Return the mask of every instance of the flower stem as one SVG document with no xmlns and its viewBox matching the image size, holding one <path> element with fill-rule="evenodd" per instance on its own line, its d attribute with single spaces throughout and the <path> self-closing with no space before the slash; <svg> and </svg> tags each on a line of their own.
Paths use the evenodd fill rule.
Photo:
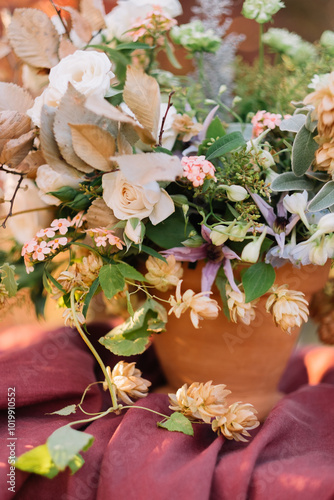
<svg viewBox="0 0 334 500">
<path fill-rule="evenodd" d="M 82 328 L 77 318 L 75 307 L 75 292 L 78 288 L 73 288 L 71 292 L 70 298 L 71 304 L 71 309 L 75 325 L 80 335 L 94 356 L 98 363 L 105 377 L 109 390 L 113 406 L 112 409 L 114 410 L 118 408 L 118 405 L 114 387 L 111 381 L 105 366 L 101 358 L 92 344 L 87 337 Z"/>
<path fill-rule="evenodd" d="M 100 414 L 90 418 L 86 419 L 84 419 L 68 423 L 66 426 L 70 426 L 80 424 L 86 424 L 86 423 L 94 421 L 105 416 L 115 410 L 115 408 L 111 407 L 104 412 Z"/>
<path fill-rule="evenodd" d="M 156 411 L 149 408 L 139 406 L 135 405 L 137 406 L 123 406 L 120 408 L 121 410 L 126 409 L 140 409 L 148 411 L 155 414 L 163 417 L 167 419 L 169 418 L 169 416 Z"/>
<path fill-rule="evenodd" d="M 259 70 L 262 74 L 263 73 L 264 65 L 264 53 L 263 34 L 263 24 L 261 23 L 259 23 Z"/>
</svg>

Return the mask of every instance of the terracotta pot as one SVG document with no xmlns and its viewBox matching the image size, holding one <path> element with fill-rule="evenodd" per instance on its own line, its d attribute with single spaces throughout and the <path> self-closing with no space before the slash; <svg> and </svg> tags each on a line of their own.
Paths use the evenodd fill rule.
<svg viewBox="0 0 334 500">
<path fill-rule="evenodd" d="M 229 397 L 229 402 L 241 401 L 253 404 L 258 411 L 259 419 L 263 421 L 282 395 L 277 389 L 279 381 L 298 337 L 299 329 L 295 328 L 290 336 L 274 324 L 272 316 L 265 311 L 265 305 L 268 295 L 260 299 L 257 305 L 255 320 L 248 326 L 242 324 L 229 322 L 222 311 L 216 320 L 204 320 L 200 322 L 201 329 L 194 329 L 187 311 L 178 319 L 173 315 L 169 316 L 167 333 L 155 336 L 154 346 L 168 382 L 164 392 L 174 392 L 185 383 L 212 381 L 216 384 L 225 384 L 232 393 Z M 310 265 L 298 269 L 287 263 L 286 265 L 276 270 L 276 281 L 277 285 L 288 284 L 290 289 L 302 291 L 309 302 L 313 293 L 324 286 L 329 273 L 330 266 L 319 267 Z M 194 270 L 185 268 L 182 292 L 191 287 L 196 293 L 200 291 L 200 265 Z M 214 288 L 212 297 L 220 302 L 219 292 Z"/>
</svg>

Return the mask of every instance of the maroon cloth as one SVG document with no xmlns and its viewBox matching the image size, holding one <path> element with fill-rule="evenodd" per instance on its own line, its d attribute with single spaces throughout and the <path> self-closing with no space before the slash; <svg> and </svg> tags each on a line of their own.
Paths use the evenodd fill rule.
<svg viewBox="0 0 334 500">
<path fill-rule="evenodd" d="M 86 431 L 94 435 L 95 441 L 92 447 L 83 454 L 86 463 L 74 476 L 65 471 L 52 480 L 16 471 L 16 495 L 8 491 L 7 478 L 8 437 L 7 426 L 7 387 L 16 387 L 16 450 L 18 456 L 30 448 L 42 444 L 54 430 L 68 422 L 81 418 L 81 414 L 62 417 L 48 413 L 79 401 L 86 385 L 101 377 L 92 357 L 74 331 L 66 328 L 44 333 L 21 327 L 5 333 L 0 344 L 6 345 L 0 357 L 1 375 L 1 442 L 0 471 L 1 499 L 38 500 L 241 500 L 249 499 L 264 500 L 325 500 L 334 499 L 334 365 L 329 362 L 321 382 L 315 386 L 309 386 L 304 360 L 307 349 L 294 355 L 281 382 L 281 389 L 289 393 L 275 407 L 264 424 L 252 432 L 253 437 L 248 444 L 231 442 L 215 435 L 207 425 L 195 425 L 195 436 L 191 437 L 176 432 L 172 433 L 156 427 L 159 416 L 139 409 L 132 409 L 120 415 L 111 415 L 88 425 Z M 162 382 L 153 351 L 149 350 L 141 359 L 144 376 L 153 378 L 156 385 Z M 95 385 L 88 393 L 84 406 L 87 411 L 99 411 L 106 407 L 105 394 Z M 138 404 L 169 414 L 167 395 L 151 394 Z M 106 362 L 115 363 L 117 359 L 103 350 Z M 97 338 L 106 332 L 96 328 Z"/>
</svg>

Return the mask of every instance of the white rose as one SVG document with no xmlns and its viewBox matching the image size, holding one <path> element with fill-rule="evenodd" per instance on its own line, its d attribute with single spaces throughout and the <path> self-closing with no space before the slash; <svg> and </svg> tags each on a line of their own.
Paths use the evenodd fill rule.
<svg viewBox="0 0 334 500">
<path fill-rule="evenodd" d="M 13 213 L 21 211 L 44 208 L 48 207 L 48 209 L 44 210 L 32 211 L 28 213 L 11 217 L 8 220 L 7 225 L 14 237 L 20 244 L 24 244 L 26 241 L 31 240 L 40 229 L 48 226 L 51 222 L 53 218 L 53 212 L 49 208 L 38 196 L 38 190 L 34 182 L 29 179 L 25 179 L 21 185 L 22 189 L 19 190 L 15 198 L 13 209 Z M 5 181 L 5 196 L 6 200 L 11 200 L 18 180 L 16 175 L 6 174 Z M 9 203 L 5 204 L 9 207 Z"/>
<path fill-rule="evenodd" d="M 43 103 L 53 107 L 57 107 L 61 98 L 65 94 L 70 83 L 82 94 L 86 96 L 95 95 L 103 97 L 105 96 L 110 87 L 110 79 L 115 76 L 111 69 L 111 63 L 106 54 L 94 51 L 78 51 L 64 58 L 55 66 L 51 70 L 49 76 L 49 85 L 40 96 L 36 98 L 33 107 L 26 112 L 31 118 L 36 126 L 40 126 L 40 115 Z"/>
<path fill-rule="evenodd" d="M 171 215 L 174 211 L 174 204 L 172 200 L 165 190 L 160 188 L 159 184 L 155 180 L 143 185 L 137 185 L 127 180 L 120 171 L 105 174 L 102 181 L 103 193 L 103 198 L 109 208 L 113 210 L 115 217 L 121 220 L 126 220 L 132 218 L 137 218 L 141 220 L 147 217 L 151 220 L 152 224 L 156 225 Z"/>
<path fill-rule="evenodd" d="M 60 205 L 60 200 L 52 195 L 46 194 L 51 191 L 56 191 L 62 187 L 67 186 L 74 188 L 77 188 L 81 182 L 83 182 L 84 178 L 80 176 L 79 171 L 77 174 L 73 169 L 60 173 L 56 171 L 48 165 L 44 164 L 39 167 L 37 171 L 36 182 L 39 189 L 39 196 L 46 204 L 51 205 Z"/>
<path fill-rule="evenodd" d="M 117 6 L 104 18 L 107 26 L 107 37 L 111 38 L 115 37 L 121 40 L 128 38 L 126 33 L 138 20 L 146 18 L 144 17 L 157 6 L 162 8 L 163 13 L 173 18 L 182 14 L 182 6 L 178 0 L 119 0 Z"/>
</svg>

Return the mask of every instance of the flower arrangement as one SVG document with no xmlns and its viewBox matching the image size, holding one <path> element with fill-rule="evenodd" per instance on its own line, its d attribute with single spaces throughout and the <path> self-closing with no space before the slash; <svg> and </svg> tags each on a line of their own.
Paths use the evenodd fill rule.
<svg viewBox="0 0 334 500">
<path fill-rule="evenodd" d="M 281 36 L 271 28 L 262 36 L 258 73 L 266 84 L 266 65 L 263 58 L 263 42 L 282 56 L 286 69 L 293 60 L 297 74 L 306 65 L 303 53 L 322 51 L 321 68 L 324 73 L 303 81 L 305 93 L 294 108 L 270 101 L 258 108 L 258 90 L 249 98 L 241 93 L 243 78 L 236 81 L 237 97 L 228 105 L 223 101 L 224 85 L 215 100 L 205 98 L 206 78 L 202 56 L 219 50 L 221 39 L 198 20 L 178 27 L 176 18 L 182 11 L 179 1 L 122 1 L 107 15 L 90 0 L 82 0 L 79 12 L 71 8 L 57 9 L 51 21 L 43 12 L 32 9 L 16 9 L 7 28 L 8 43 L 24 64 L 23 79 L 28 90 L 11 83 L 1 83 L 0 162 L 5 185 L 0 197 L 6 210 L 2 224 L 11 228 L 17 241 L 1 260 L 0 306 L 24 286 L 41 293 L 37 312 L 41 314 L 46 293 L 58 302 L 65 324 L 76 328 L 99 362 L 111 400 L 110 409 L 84 420 L 88 422 L 130 407 L 134 400 L 146 396 L 150 384 L 133 364 L 122 361 L 112 368 L 106 367 L 88 338 L 86 323 L 90 302 L 101 292 L 105 301 L 124 304 L 126 320 L 100 339 L 102 346 L 123 357 L 144 352 L 154 335 L 165 331 L 169 315 L 189 315 L 194 328 L 225 313 L 231 321 L 249 325 L 256 316 L 256 302 L 267 293 L 266 310 L 287 334 L 308 318 L 308 305 L 302 293 L 275 281 L 275 268 L 289 262 L 296 266 L 312 264 L 322 266 L 334 256 L 334 180 L 334 73 L 330 73 L 330 55 L 333 51 L 333 34 L 327 34 L 317 48 L 286 32 Z M 244 440 L 259 423 L 253 406 L 242 402 L 226 403 L 227 390 L 223 384 L 195 382 L 170 395 L 171 416 L 165 416 L 158 426 L 192 435 L 192 422 L 205 422 L 228 439 Z M 74 472 L 84 463 L 79 451 L 88 449 L 94 437 L 66 426 L 53 433 L 47 443 L 17 458 L 16 466 L 24 470 L 47 456 L 48 466 L 33 469 L 50 478 L 68 466 Z M 260 30 L 284 4 L 279 0 L 245 0 L 243 14 L 259 23 Z M 21 195 L 40 200 L 24 212 L 41 214 L 47 221 L 22 239 L 22 231 L 15 231 L 15 219 L 22 216 L 18 202 Z M 164 51 L 173 67 L 181 68 L 174 51 L 180 45 L 196 64 L 196 77 L 172 74 L 159 68 L 159 53 Z M 204 261 L 200 293 L 185 288 L 182 263 L 194 263 Z M 83 410 L 82 403 L 64 408 L 57 413 L 65 416 Z M 308 57 L 307 72 L 313 76 L 320 64 Z M 221 294 L 222 308 L 211 296 L 215 282 Z M 61 456 L 55 451 L 55 443 L 64 450 Z M 295 72 L 285 77 L 295 84 Z"/>
</svg>

